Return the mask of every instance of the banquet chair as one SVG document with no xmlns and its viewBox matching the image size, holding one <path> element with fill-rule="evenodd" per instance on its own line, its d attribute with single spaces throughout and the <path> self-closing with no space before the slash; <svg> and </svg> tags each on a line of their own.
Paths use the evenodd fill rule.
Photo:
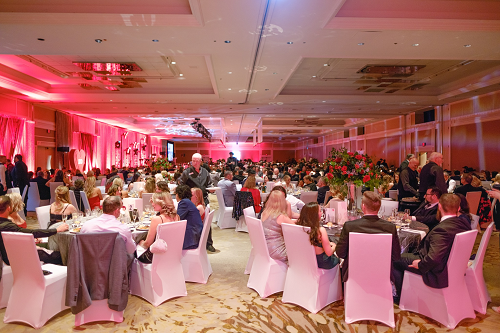
<svg viewBox="0 0 500 333">
<path fill-rule="evenodd" d="M 298 181 L 290 181 L 291 185 L 295 185 L 296 188 L 298 184 Z"/>
<path fill-rule="evenodd" d="M 38 184 L 35 182 L 30 182 L 30 186 L 28 190 L 28 192 L 27 211 L 34 212 L 36 207 L 44 206 L 45 205 L 49 205 L 50 201 L 51 200 L 41 200 L 40 197 L 38 188 Z"/>
<path fill-rule="evenodd" d="M 349 235 L 349 275 L 344 290 L 345 320 L 347 324 L 362 320 L 373 320 L 381 322 L 393 328 L 395 327 L 394 310 L 392 294 L 392 287 L 390 279 L 392 238 L 392 234 L 368 234 L 351 232 Z"/>
<path fill-rule="evenodd" d="M 132 189 L 137 192 L 143 189 L 144 189 L 145 185 L 145 182 L 134 182 L 133 185 Z"/>
<path fill-rule="evenodd" d="M 241 191 L 242 187 L 242 185 L 240 184 L 236 184 L 236 189 L 237 191 Z"/>
<path fill-rule="evenodd" d="M 232 181 L 235 185 L 239 185 L 240 183 L 240 181 L 238 180 L 234 180 Z"/>
<path fill-rule="evenodd" d="M 310 242 L 308 232 L 311 228 L 290 224 L 281 224 L 288 257 L 289 265 L 284 288 L 282 302 L 285 303 L 292 303 L 300 306 L 312 313 L 316 313 L 332 302 L 342 299 L 342 290 L 339 264 L 330 270 L 318 268 L 314 247 Z"/>
<path fill-rule="evenodd" d="M 0 257 L 0 265 L 4 265 L 1 270 L 0 289 L 0 310 L 7 306 L 11 291 L 12 290 L 13 280 L 12 268 L 4 263 L 1 254 Z"/>
<path fill-rule="evenodd" d="M 310 202 L 316 202 L 318 193 L 317 191 L 309 191 L 305 192 L 302 192 L 300 195 L 300 200 L 304 202 L 306 204 Z"/>
<path fill-rule="evenodd" d="M 250 207 L 253 214 L 254 215 L 250 215 L 255 217 L 254 211 L 254 207 L 255 203 L 251 192 L 244 192 L 240 191 L 235 194 L 232 216 L 237 222 L 235 229 L 236 232 L 247 232 L 248 234 L 248 229 L 246 225 L 245 216 L 245 209 Z"/>
<path fill-rule="evenodd" d="M 101 192 L 102 195 L 104 196 L 106 194 L 105 187 L 106 186 L 96 186 L 96 188 L 99 188 Z"/>
<path fill-rule="evenodd" d="M 41 229 L 47 229 L 48 225 L 50 221 L 50 205 L 46 205 L 48 206 L 42 206 L 35 209 L 36 211 L 37 219 L 39 223 Z"/>
<path fill-rule="evenodd" d="M 479 225 L 479 216 L 475 214 L 470 214 L 471 216 L 471 228 L 472 230 L 477 229 L 478 229 Z"/>
<path fill-rule="evenodd" d="M 248 231 L 248 227 L 246 226 L 246 222 L 249 216 L 250 217 L 256 218 L 256 214 L 254 208 L 252 207 L 248 207 L 243 210 L 244 214 L 246 230 L 247 233 Z M 252 265 L 254 258 L 254 251 L 252 246 L 252 248 L 247 263 L 244 274 L 250 274 Z"/>
<path fill-rule="evenodd" d="M 222 193 L 222 189 L 218 188 L 216 188 L 215 193 L 216 191 L 216 195 L 218 202 L 219 206 L 218 217 L 217 225 L 218 225 L 220 229 L 231 228 L 235 228 L 237 224 L 237 221 L 233 218 L 232 217 L 233 207 L 226 207 L 224 201 L 223 195 Z"/>
<path fill-rule="evenodd" d="M 37 329 L 41 328 L 50 318 L 67 308 L 64 304 L 67 270 L 65 266 L 61 266 L 48 264 L 41 266 L 32 234 L 28 234 L 13 232 L 3 232 L 2 236 L 9 260 L 13 276 L 13 284 L 4 318 L 4 323 L 19 322 L 23 322 Z M 43 274 L 42 269 L 52 273 L 48 275 Z"/>
<path fill-rule="evenodd" d="M 177 184 L 170 184 L 169 182 L 168 186 L 171 193 L 174 192 L 177 186 Z"/>
<path fill-rule="evenodd" d="M 381 205 L 378 214 L 379 217 L 387 216 L 391 216 L 393 210 L 396 209 L 397 212 L 399 203 L 398 201 L 395 201 L 381 200 Z"/>
<path fill-rule="evenodd" d="M 6 191 L 7 194 L 13 193 L 16 193 L 20 195 L 21 195 L 21 193 L 19 187 L 15 187 L 7 189 L 7 193 Z"/>
<path fill-rule="evenodd" d="M 77 203 L 75 195 L 73 190 L 69 190 L 69 195 L 71 204 L 79 211 L 79 207 Z"/>
<path fill-rule="evenodd" d="M 491 190 L 491 187 L 492 181 L 481 181 L 481 184 L 483 188 L 487 190 Z"/>
<path fill-rule="evenodd" d="M 72 312 L 75 316 L 75 326 L 77 327 L 90 322 L 103 321 L 123 322 L 124 310 L 114 310 L 120 307 L 125 308 L 128 302 L 123 300 L 124 296 L 128 298 L 128 280 L 127 257 L 124 239 L 116 232 L 100 232 L 94 233 L 77 234 L 71 241 L 68 258 L 68 272 L 65 304 L 71 307 Z M 112 282 L 120 281 L 119 286 L 113 286 Z M 99 284 L 92 285 L 96 278 Z"/>
<path fill-rule="evenodd" d="M 249 216 L 247 219 L 247 225 L 252 246 L 253 260 L 251 267 L 249 279 L 247 285 L 247 287 L 255 290 L 261 298 L 265 298 L 284 289 L 285 281 L 288 268 L 287 264 L 281 261 L 273 259 L 270 257 L 263 229 L 261 220 Z"/>
<path fill-rule="evenodd" d="M 184 278 L 186 282 L 193 282 L 206 284 L 210 275 L 211 275 L 213 271 L 210 263 L 206 249 L 206 245 L 211 223 L 214 215 L 215 211 L 210 212 L 208 206 L 205 211 L 205 219 L 199 243 L 196 249 L 183 250 L 182 253 L 181 263 L 183 268 Z"/>
<path fill-rule="evenodd" d="M 81 199 L 85 210 L 89 210 L 91 209 L 90 206 L 88 199 L 85 192 L 84 191 L 80 191 L 80 197 Z M 78 207 L 74 207 L 77 208 L 78 210 Z"/>
<path fill-rule="evenodd" d="M 104 178 L 101 179 L 101 183 L 100 186 L 105 186 L 107 181 L 107 179 L 104 175 Z"/>
<path fill-rule="evenodd" d="M 164 253 L 155 253 L 151 264 L 144 264 L 136 259 L 133 261 L 130 282 L 130 293 L 144 299 L 156 307 L 167 300 L 177 297 L 186 296 L 187 293 L 181 260 L 182 256 L 182 250 L 187 220 L 159 224 L 157 228 L 157 239 L 163 239 L 167 244 L 167 251 Z"/>
<path fill-rule="evenodd" d="M 486 314 L 488 301 L 491 301 L 483 275 L 483 262 L 486 250 L 491 236 L 494 223 L 490 223 L 483 235 L 476 255 L 470 266 L 468 266 L 465 272 L 465 280 L 474 310 L 482 314 Z"/>
<path fill-rule="evenodd" d="M 480 201 L 481 193 L 482 192 L 467 192 L 466 195 L 466 199 L 469 205 L 471 215 L 472 214 L 477 214 Z"/>
<path fill-rule="evenodd" d="M 154 193 L 143 193 L 142 196 L 143 205 L 143 209 L 145 209 L 149 207 L 152 208 L 152 203 L 150 202 L 152 198 L 153 194 Z"/>
<path fill-rule="evenodd" d="M 449 329 L 454 329 L 461 320 L 465 318 L 475 318 L 475 314 L 466 284 L 464 275 L 467 267 L 467 263 L 477 235 L 477 230 L 472 230 L 456 234 L 447 263 L 448 275 L 448 287 L 440 289 L 432 288 L 424 284 L 422 276 L 408 271 L 404 271 L 404 275 L 399 308 L 402 310 L 416 312 L 433 319 L 444 325 Z"/>
<path fill-rule="evenodd" d="M 29 186 L 25 186 L 23 190 L 23 192 L 21 196 L 22 198 L 23 203 L 25 198 L 25 197 L 27 193 Z"/>
<path fill-rule="evenodd" d="M 392 200 L 398 201 L 398 190 L 389 190 L 389 198 L 394 199 Z"/>
<path fill-rule="evenodd" d="M 268 181 L 266 187 L 266 193 L 270 193 L 274 187 L 276 183 L 273 181 Z"/>
<path fill-rule="evenodd" d="M 48 185 L 50 185 L 50 196 L 51 196 L 50 200 L 50 204 L 52 204 L 55 200 L 55 189 L 59 186 L 64 185 L 64 182 L 52 182 Z"/>
</svg>

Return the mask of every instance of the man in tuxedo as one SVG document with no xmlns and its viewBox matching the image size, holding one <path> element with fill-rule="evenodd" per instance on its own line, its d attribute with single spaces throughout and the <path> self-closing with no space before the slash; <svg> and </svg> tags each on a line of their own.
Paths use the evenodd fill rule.
<svg viewBox="0 0 500 333">
<path fill-rule="evenodd" d="M 414 211 L 412 218 L 413 221 L 417 221 L 425 224 L 429 227 L 429 231 L 433 229 L 439 222 L 436 218 L 436 215 L 438 211 L 438 206 L 439 200 L 442 194 L 441 190 L 436 187 L 430 187 L 427 191 L 424 197 L 425 201 Z"/>
<path fill-rule="evenodd" d="M 429 187 L 435 186 L 439 188 L 442 193 L 447 193 L 447 188 L 446 183 L 444 177 L 444 172 L 441 166 L 443 162 L 443 154 L 436 152 L 432 152 L 429 157 L 429 161 L 422 169 L 420 173 L 420 180 L 419 191 L 420 199 L 423 200 L 426 192 Z"/>
<path fill-rule="evenodd" d="M 234 182 L 233 181 L 233 175 L 232 171 L 228 170 L 226 170 L 224 174 L 224 179 L 220 181 L 219 182 L 217 186 L 221 188 L 224 200 L 224 204 L 228 207 L 232 207 L 234 204 L 234 199 L 236 192 L 236 186 Z"/>
<path fill-rule="evenodd" d="M 448 278 L 447 263 L 453 243 L 456 234 L 471 230 L 470 224 L 466 219 L 462 219 L 457 217 L 460 207 L 460 199 L 457 195 L 445 193 L 441 197 L 438 204 L 438 208 L 441 216 L 439 224 L 430 231 L 420 243 L 417 249 L 414 253 L 402 253 L 400 261 L 395 262 L 393 266 L 393 274 L 395 278 L 395 285 L 398 294 L 400 297 L 403 280 L 405 270 L 421 275 L 425 284 L 430 287 L 440 289 L 448 287 Z"/>
<path fill-rule="evenodd" d="M 392 235 L 392 245 L 391 258 L 392 262 L 399 261 L 400 259 L 400 252 L 401 250 L 397 230 L 395 225 L 378 217 L 377 215 L 381 205 L 381 200 L 378 195 L 371 191 L 367 191 L 363 193 L 362 204 L 362 210 L 365 214 L 362 218 L 355 220 L 346 222 L 343 227 L 341 233 L 340 238 L 337 244 L 336 249 L 337 256 L 344 259 L 342 270 L 342 281 L 346 282 L 348 278 L 348 266 L 349 260 L 348 256 L 349 252 L 349 233 L 354 232 L 372 234 L 387 233 Z"/>
<path fill-rule="evenodd" d="M 29 188 L 29 182 L 28 169 L 26 165 L 23 160 L 23 155 L 17 154 L 14 158 L 15 165 L 11 172 L 11 176 L 14 184 L 14 187 L 18 187 L 22 196 L 25 187 L 28 186 Z M 27 207 L 28 193 L 26 193 L 24 200 L 25 207 L 24 208 L 24 213 L 27 217 Z"/>
<path fill-rule="evenodd" d="M 326 177 L 320 177 L 318 180 L 317 189 L 318 193 L 317 200 L 318 204 L 323 204 L 325 200 L 326 193 L 330 190 L 330 188 L 327 184 Z"/>
<path fill-rule="evenodd" d="M 404 169 L 400 174 L 398 185 L 398 201 L 406 197 L 411 197 L 418 196 L 418 182 L 417 175 L 418 177 L 417 168 L 420 162 L 415 158 L 411 158 L 408 167 Z"/>
<path fill-rule="evenodd" d="M 30 180 L 30 183 L 37 183 L 40 199 L 41 200 L 49 200 L 51 196 L 50 193 L 50 187 L 46 186 L 47 180 L 48 179 L 43 178 L 43 174 L 42 170 L 37 172 L 37 177 L 34 178 Z"/>
</svg>

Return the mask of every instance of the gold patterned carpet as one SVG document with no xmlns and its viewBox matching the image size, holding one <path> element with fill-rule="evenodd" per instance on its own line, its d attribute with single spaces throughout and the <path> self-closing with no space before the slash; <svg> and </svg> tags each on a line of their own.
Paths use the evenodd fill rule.
<svg viewBox="0 0 500 333">
<path fill-rule="evenodd" d="M 68 309 L 53 318 L 39 331 L 44 332 L 96 331 L 103 332 L 332 332 L 348 332 L 352 333 L 371 332 L 444 332 L 449 330 L 433 321 L 417 314 L 401 311 L 395 306 L 396 326 L 395 330 L 373 322 L 363 322 L 347 325 L 344 320 L 344 306 L 342 300 L 328 306 L 317 314 L 312 314 L 302 308 L 281 302 L 281 294 L 274 295 L 266 299 L 262 299 L 252 290 L 246 287 L 248 275 L 243 274 L 250 249 L 250 243 L 248 235 L 244 233 L 237 233 L 232 229 L 219 230 L 214 223 L 213 228 L 214 244 L 218 251 L 209 255 L 214 272 L 206 285 L 187 283 L 188 296 L 170 300 L 156 308 L 145 301 L 135 296 L 129 296 L 129 302 L 124 314 L 125 321 L 119 324 L 104 322 L 83 325 L 79 327 L 74 327 L 74 317 Z M 489 244 L 484 265 L 485 279 L 493 299 L 486 315 L 477 315 L 475 319 L 465 319 L 453 332 L 500 332 L 500 314 L 494 313 L 490 306 L 500 306 L 500 271 L 499 234 L 494 232 Z M 3 324 L 4 308 L 0 312 L 0 332 L 26 332 L 35 331 L 31 327 L 21 324 Z M 30 227 L 36 227 L 36 220 L 29 218 Z M 478 235 L 475 250 L 480 239 Z"/>
</svg>

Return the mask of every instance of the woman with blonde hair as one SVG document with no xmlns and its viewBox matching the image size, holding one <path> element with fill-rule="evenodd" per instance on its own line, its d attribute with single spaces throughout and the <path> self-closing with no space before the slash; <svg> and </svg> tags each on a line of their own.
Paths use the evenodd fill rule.
<svg viewBox="0 0 500 333">
<path fill-rule="evenodd" d="M 84 191 L 87 197 L 89 204 L 91 210 L 92 210 L 97 207 L 98 209 L 100 206 L 100 200 L 102 200 L 103 199 L 102 194 L 100 189 L 95 186 L 96 182 L 93 171 L 89 171 L 87 174 L 87 178 L 85 182 L 84 189 Z"/>
<path fill-rule="evenodd" d="M 23 201 L 21 195 L 17 193 L 8 193 L 10 194 L 6 194 L 9 198 L 10 196 L 11 204 L 11 212 L 8 218 L 10 220 L 11 220 L 18 226 L 26 229 L 27 227 L 26 221 L 18 214 L 19 211 L 23 211 L 25 206 Z"/>
<path fill-rule="evenodd" d="M 249 175 L 243 186 L 241 190 L 243 192 L 250 192 L 252 195 L 254 202 L 255 213 L 259 213 L 261 210 L 261 198 L 259 189 L 256 186 L 256 179 L 255 174 L 250 174 L 252 175 Z"/>
<path fill-rule="evenodd" d="M 116 185 L 119 189 L 116 193 L 115 195 L 123 198 L 127 198 L 128 196 L 128 191 L 124 190 L 123 189 L 124 185 L 124 181 L 120 178 L 118 177 L 114 179 L 112 183 L 112 186 Z M 109 189 L 108 191 L 108 196 L 109 194 Z"/>
<path fill-rule="evenodd" d="M 264 212 L 262 214 L 262 224 L 270 257 L 276 260 L 282 261 L 286 263 L 288 262 L 286 250 L 281 225 L 284 223 L 294 224 L 287 214 L 287 206 L 285 197 L 281 191 L 272 191 L 269 195 L 266 203 Z"/>
<path fill-rule="evenodd" d="M 200 213 L 201 218 L 203 223 L 205 217 L 205 209 L 206 207 L 204 201 L 203 193 L 201 189 L 199 188 L 191 188 L 192 195 L 191 200 L 196 207 Z"/>
<path fill-rule="evenodd" d="M 171 197 L 169 193 L 163 192 L 158 192 L 153 194 L 152 199 L 151 199 L 154 210 L 160 213 L 159 215 L 152 218 L 149 230 L 146 239 L 139 242 L 139 245 L 146 249 L 146 250 L 143 254 L 139 256 L 138 260 L 144 263 L 152 263 L 153 255 L 149 248 L 152 245 L 156 238 L 156 234 L 158 225 L 164 223 L 176 221 L 180 220 Z"/>
<path fill-rule="evenodd" d="M 55 200 L 50 206 L 50 221 L 48 227 L 54 224 L 63 220 L 63 216 L 71 216 L 72 212 L 73 213 L 79 212 L 74 206 L 70 204 L 69 189 L 65 186 L 58 186 L 55 191 Z"/>
<path fill-rule="evenodd" d="M 282 185 L 285 189 L 286 190 L 293 190 L 293 185 L 291 183 L 291 177 L 289 175 L 285 175 L 282 180 Z"/>
<path fill-rule="evenodd" d="M 145 182 L 144 190 L 140 192 L 140 196 L 142 199 L 142 194 L 145 193 L 155 193 L 156 191 L 156 183 L 155 178 L 151 177 L 148 177 Z"/>
</svg>

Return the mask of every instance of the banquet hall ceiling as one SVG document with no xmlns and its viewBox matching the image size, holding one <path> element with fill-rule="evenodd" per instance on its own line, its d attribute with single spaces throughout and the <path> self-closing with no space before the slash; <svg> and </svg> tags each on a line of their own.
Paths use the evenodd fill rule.
<svg viewBox="0 0 500 333">
<path fill-rule="evenodd" d="M 56 109 L 81 115 L 143 133 L 182 140 L 204 140 L 192 132 L 190 124 L 197 117 L 217 140 L 224 135 L 230 141 L 246 142 L 261 122 L 265 141 L 295 141 L 357 126 L 411 112 L 418 112 L 443 104 L 500 89 L 500 1 L 402 0 L 251 0 L 140 0 L 72 0 L 0 0 L 0 92 Z"/>
</svg>

